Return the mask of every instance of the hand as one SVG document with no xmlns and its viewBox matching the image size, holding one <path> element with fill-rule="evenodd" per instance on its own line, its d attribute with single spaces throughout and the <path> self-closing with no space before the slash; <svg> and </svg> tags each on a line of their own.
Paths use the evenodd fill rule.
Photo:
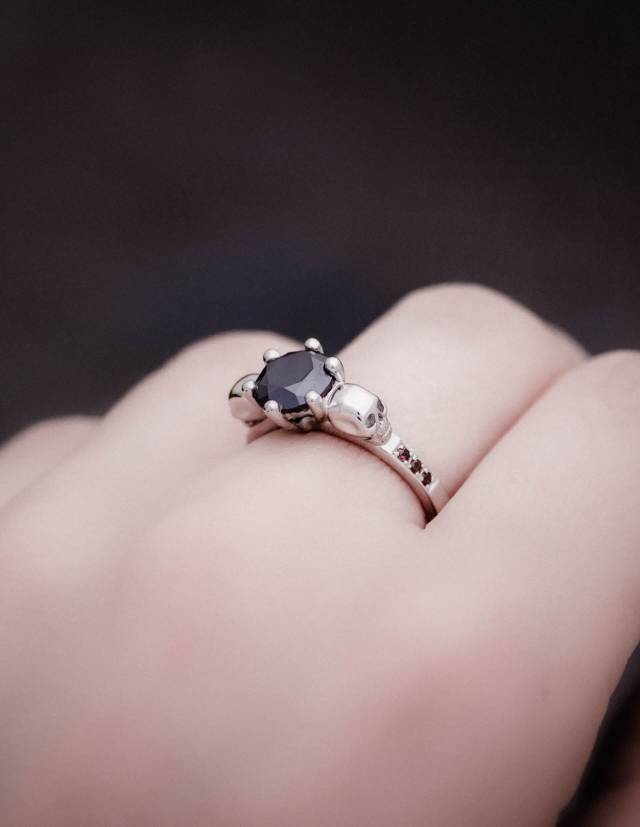
<svg viewBox="0 0 640 827">
<path fill-rule="evenodd" d="M 412 294 L 347 347 L 342 357 L 350 377 L 383 396 L 395 426 L 429 461 L 454 499 L 425 531 L 419 504 L 406 484 L 369 452 L 321 433 L 273 432 L 247 445 L 245 429 L 226 412 L 226 390 L 267 348 L 290 349 L 294 344 L 269 333 L 229 333 L 192 346 L 135 388 L 100 421 L 74 420 L 38 425 L 8 444 L 0 455 L 0 477 L 5 504 L 0 513 L 0 806 L 4 825 L 152 825 L 461 827 L 551 825 L 577 785 L 613 689 L 639 636 L 640 549 L 640 356 L 620 353 L 588 359 L 576 344 L 503 296 L 477 287 L 444 286 Z M 622 814 L 631 794 L 623 791 L 606 812 Z"/>
</svg>

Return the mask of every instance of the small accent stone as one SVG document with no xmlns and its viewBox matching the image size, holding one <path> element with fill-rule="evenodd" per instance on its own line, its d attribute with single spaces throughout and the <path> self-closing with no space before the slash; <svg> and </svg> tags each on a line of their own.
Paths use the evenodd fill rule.
<svg viewBox="0 0 640 827">
<path fill-rule="evenodd" d="M 412 472 L 417 474 L 421 471 L 423 466 L 421 460 L 417 458 L 415 459 L 414 459 L 410 466 Z"/>
<path fill-rule="evenodd" d="M 426 486 L 430 485 L 432 481 L 432 476 L 431 472 L 427 471 L 425 471 L 422 475 L 421 480 L 423 485 Z"/>
</svg>

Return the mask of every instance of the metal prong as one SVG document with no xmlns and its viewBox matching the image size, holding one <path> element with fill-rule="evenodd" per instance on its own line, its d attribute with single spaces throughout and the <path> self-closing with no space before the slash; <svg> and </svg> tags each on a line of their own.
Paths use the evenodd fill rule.
<svg viewBox="0 0 640 827">
<path fill-rule="evenodd" d="M 280 357 L 280 352 L 275 349 L 267 349 L 263 355 L 263 361 L 266 363 L 270 362 Z"/>
<path fill-rule="evenodd" d="M 295 425 L 284 417 L 277 401 L 273 400 L 268 400 L 264 405 L 264 412 L 268 419 L 272 421 L 275 424 L 282 428 L 289 429 L 296 429 Z"/>
<path fill-rule="evenodd" d="M 326 411 L 325 400 L 317 391 L 311 390 L 305 395 L 305 400 L 316 421 L 321 422 L 326 418 Z"/>
<path fill-rule="evenodd" d="M 242 394 L 244 398 L 255 402 L 255 397 L 254 399 L 253 393 L 256 387 L 256 382 L 253 380 L 248 380 L 243 383 L 242 388 Z"/>
<path fill-rule="evenodd" d="M 304 344 L 306 350 L 316 352 L 321 354 L 324 353 L 322 346 L 318 339 L 311 337 L 306 340 Z"/>
<path fill-rule="evenodd" d="M 258 375 L 254 373 L 243 376 L 232 387 L 229 393 L 229 404 L 232 415 L 236 418 L 241 420 L 247 424 L 251 425 L 260 420 L 264 420 L 265 415 L 261 405 L 257 402 L 251 393 L 245 393 L 244 386 L 250 382 L 255 382 Z M 249 388 L 253 387 L 249 384 Z"/>
<path fill-rule="evenodd" d="M 332 356 L 326 359 L 324 366 L 326 371 L 333 376 L 339 381 L 344 381 L 345 376 L 344 367 L 341 361 L 338 357 Z"/>
</svg>

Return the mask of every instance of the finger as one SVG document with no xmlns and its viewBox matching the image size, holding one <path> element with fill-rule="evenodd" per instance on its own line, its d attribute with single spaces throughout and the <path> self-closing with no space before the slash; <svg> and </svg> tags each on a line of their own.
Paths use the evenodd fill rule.
<svg viewBox="0 0 640 827">
<path fill-rule="evenodd" d="M 269 344 L 284 351 L 300 346 L 290 339 L 265 332 L 238 332 L 218 335 L 191 345 L 135 387 L 106 415 L 101 432 L 101 451 L 129 456 L 132 466 L 144 465 L 151 476 L 184 476 L 203 466 L 210 466 L 235 452 L 245 444 L 246 433 L 228 414 L 228 392 L 232 379 L 248 372 Z"/>
<path fill-rule="evenodd" d="M 452 286 L 423 290 L 407 298 L 345 351 L 352 377 L 382 394 L 402 435 L 420 447 L 451 492 L 518 414 L 551 380 L 581 357 L 579 349 L 507 298 L 478 287 Z M 77 552 L 84 555 L 98 543 L 108 549 L 114 534 L 141 530 L 173 492 L 191 477 L 243 448 L 245 431 L 227 415 L 226 396 L 228 385 L 255 365 L 261 351 L 272 345 L 286 351 L 292 344 L 269 334 L 230 334 L 193 347 L 138 386 L 105 419 L 85 450 L 39 486 L 39 500 L 25 504 L 31 529 L 52 545 L 62 526 L 72 525 Z M 416 522 L 423 520 L 418 505 L 406 486 L 378 460 L 336 439 L 325 450 L 316 434 L 285 449 L 289 434 L 277 433 L 258 440 L 251 447 L 251 463 L 280 479 L 260 493 L 275 500 L 299 484 L 301 472 L 332 492 L 338 505 L 348 497 L 351 509 L 377 510 L 387 519 L 395 515 Z M 23 534 L 24 514 L 17 510 L 11 523 L 24 542 L 17 542 L 7 522 L 4 527 L 8 544 L 38 547 Z M 67 530 L 62 528 L 64 549 L 74 557 Z M 286 454 L 294 466 L 282 460 Z"/>
<path fill-rule="evenodd" d="M 20 557 L 21 549 L 47 547 L 52 550 L 51 563 L 60 566 L 80 555 L 90 562 L 92 550 L 112 548 L 114 537 L 121 538 L 145 525 L 184 481 L 240 449 L 245 444 L 245 431 L 228 416 L 227 395 L 231 377 L 241 375 L 254 361 L 255 355 L 274 343 L 284 349 L 290 346 L 290 340 L 263 333 L 222 334 L 191 346 L 134 388 L 106 415 L 80 451 L 41 480 L 30 490 L 28 499 L 13 502 L 3 516 L 2 537 L 8 547 Z M 52 554 L 58 545 L 59 538 L 59 554 Z"/>
<path fill-rule="evenodd" d="M 94 433 L 97 426 L 97 420 L 89 417 L 69 417 L 40 422 L 20 432 L 0 448 L 0 508 L 31 483 L 61 462 L 76 450 Z"/>
<path fill-rule="evenodd" d="M 551 382 L 582 359 L 585 352 L 572 340 L 511 299 L 492 290 L 474 285 L 446 285 L 413 292 L 361 335 L 343 353 L 349 379 L 374 390 L 386 401 L 394 427 L 417 452 L 422 450 L 449 492 L 454 493 L 475 465 L 505 431 Z"/>
<path fill-rule="evenodd" d="M 334 823 L 498 825 L 539 823 L 539 808 L 523 791 L 519 803 L 504 804 L 499 760 L 505 721 L 513 723 L 506 693 L 494 684 L 492 657 L 499 661 L 496 672 L 508 689 L 514 680 L 499 659 L 506 647 L 486 618 L 494 619 L 497 610 L 482 603 L 483 592 L 462 591 L 448 573 L 457 552 L 447 544 L 448 564 L 438 526 L 448 510 L 434 522 L 427 553 L 424 534 L 405 522 L 412 499 L 381 462 L 352 446 L 323 434 L 298 435 L 280 431 L 259 439 L 200 479 L 197 493 L 190 489 L 127 555 L 123 580 L 143 651 L 155 651 L 154 668 L 165 674 L 162 644 L 179 618 L 188 618 L 199 640 L 216 640 L 199 689 L 206 698 L 216 685 L 218 705 L 208 710 L 205 728 L 224 746 L 251 742 L 251 733 L 262 733 L 251 762 L 269 775 L 267 791 L 295 787 L 293 807 L 326 815 L 326 801 L 340 801 Z M 380 323 L 386 330 L 378 345 L 374 328 L 349 349 L 359 364 L 349 374 L 365 384 L 357 368 L 374 372 L 379 364 L 390 391 L 371 384 L 386 399 L 396 420 L 405 410 L 415 438 L 440 447 L 440 460 L 453 490 L 469 472 L 473 463 L 556 376 L 581 358 L 578 349 L 508 300 L 484 291 L 448 288 L 411 297 Z M 440 375 L 436 358 L 430 380 L 417 383 L 408 365 L 432 352 L 441 354 L 449 369 Z M 286 747 L 281 754 L 264 724 L 265 692 L 269 693 L 269 719 L 286 721 Z M 246 800 L 245 774 L 222 770 L 221 788 L 240 787 L 239 800 Z M 180 685 L 163 682 L 172 709 L 180 709 Z M 456 414 L 437 396 L 450 394 L 465 410 Z M 243 703 L 240 726 L 233 711 L 239 683 Z M 392 333 L 408 324 L 414 333 L 394 343 Z M 183 718 L 169 725 L 179 741 Z M 465 795 L 450 794 L 454 777 Z M 436 410 L 437 435 L 427 414 Z M 482 728 L 489 717 L 497 736 Z M 350 778 L 348 789 L 341 788 L 336 778 Z M 236 676 L 227 687 L 219 675 Z M 282 756 L 274 768 L 272 749 Z M 538 687 L 533 668 L 526 675 Z"/>
<path fill-rule="evenodd" d="M 451 285 L 422 290 L 409 295 L 346 348 L 343 357 L 348 379 L 377 392 L 387 405 L 393 427 L 440 478 L 449 493 L 454 493 L 473 467 L 536 397 L 556 378 L 584 357 L 578 345 L 505 296 L 477 286 Z M 326 442 L 321 434 L 312 434 L 302 442 L 297 435 L 277 431 L 256 440 L 250 447 L 252 467 L 273 481 L 262 496 L 287 498 L 311 474 L 316 488 L 330 491 L 338 509 L 347 501 L 351 512 L 362 506 L 369 515 L 380 514 L 384 518 L 423 523 L 421 510 L 405 483 L 376 458 L 337 440 Z"/>
<path fill-rule="evenodd" d="M 434 611 L 444 611 L 449 618 L 466 618 L 463 649 L 469 659 L 461 668 L 456 691 L 431 713 L 444 716 L 457 704 L 457 725 L 466 737 L 449 743 L 447 770 L 463 778 L 470 800 L 482 800 L 481 786 L 500 777 L 503 796 L 492 800 L 493 814 L 478 812 L 476 824 L 550 823 L 570 797 L 586 762 L 610 696 L 640 635 L 640 517 L 636 479 L 640 463 L 640 355 L 616 354 L 594 359 L 557 382 L 484 460 L 432 527 L 428 553 L 418 557 L 415 606 L 424 606 L 425 630 L 435 623 Z"/>
<path fill-rule="evenodd" d="M 379 393 L 388 406 L 395 429 L 426 459 L 452 494 L 480 458 L 520 414 L 555 378 L 583 358 L 583 351 L 568 337 L 560 334 L 518 304 L 492 290 L 468 285 L 450 285 L 417 291 L 407 297 L 360 336 L 343 353 L 349 378 Z M 334 509 L 343 510 L 345 502 L 352 519 L 424 523 L 421 509 L 405 483 L 375 457 L 347 443 L 317 432 L 305 436 L 278 430 L 253 441 L 239 462 L 235 457 L 202 480 L 203 499 L 220 497 L 222 485 L 240 509 L 246 501 L 266 500 L 277 513 L 284 503 L 321 492 L 332 499 Z M 256 353 L 246 359 L 242 373 L 255 364 Z"/>
<path fill-rule="evenodd" d="M 254 804 L 246 773 L 237 773 L 227 785 L 225 766 L 243 758 L 237 744 L 251 744 L 253 775 L 278 800 L 276 790 L 294 789 L 292 806 L 302 808 L 307 818 L 273 819 L 271 823 L 309 823 L 308 816 L 335 801 L 337 817 L 330 823 L 419 824 L 431 810 L 430 799 L 443 809 L 443 764 L 449 779 L 456 776 L 445 741 L 459 745 L 451 728 L 451 709 L 439 720 L 432 716 L 431 701 L 451 698 L 452 666 L 434 665 L 433 644 L 412 617 L 407 621 L 405 599 L 413 596 L 423 550 L 417 545 L 422 536 L 403 520 L 398 532 L 395 516 L 407 515 L 413 500 L 380 461 L 350 445 L 318 433 L 306 438 L 281 432 L 259 440 L 221 463 L 202 479 L 202 496 L 186 504 L 187 516 L 171 505 L 166 519 L 126 556 L 126 572 L 117 579 L 138 621 L 119 624 L 123 639 L 134 643 L 134 685 L 139 664 L 153 676 L 157 663 L 159 693 L 135 717 L 147 720 L 146 709 L 164 713 L 171 742 L 184 744 L 184 730 L 203 733 L 204 741 L 235 757 L 220 768 L 223 790 L 234 784 L 245 794 L 236 800 Z M 528 400 L 579 355 L 508 300 L 473 290 L 472 302 L 489 304 L 479 315 L 493 316 L 507 333 L 501 348 L 492 346 L 484 355 L 497 358 L 505 349 L 543 340 L 543 356 L 522 352 L 518 365 L 537 385 L 497 364 L 518 393 L 499 395 L 497 423 L 484 422 L 495 414 L 484 401 L 478 408 L 484 420 L 477 431 L 470 410 L 466 430 L 457 423 L 448 440 L 446 415 L 439 414 L 440 440 L 452 448 L 451 488 L 469 472 L 468 453 L 479 455 L 520 412 L 516 403 Z M 475 355 L 485 336 L 471 336 L 473 312 L 465 307 L 447 310 L 459 339 L 437 326 L 440 309 L 418 312 L 429 296 L 461 303 L 466 290 L 449 288 L 411 298 L 396 310 L 394 326 L 406 320 L 417 338 L 432 336 L 432 326 L 460 356 L 449 363 L 463 368 L 470 399 L 479 384 L 489 381 L 500 390 L 500 378 Z M 54 564 L 56 576 L 72 555 L 75 579 L 90 531 L 79 545 L 70 512 L 53 561 L 38 559 L 39 572 Z M 399 341 L 397 367 L 404 379 L 395 392 L 400 407 L 405 381 L 413 381 L 405 362 L 416 357 L 409 338 Z M 78 613 L 65 610 L 71 601 L 58 601 L 64 618 L 58 630 L 59 640 L 67 640 L 68 622 L 78 635 Z M 390 355 L 371 339 L 361 364 L 371 370 Z M 180 703 L 185 673 L 194 674 L 198 700 L 193 705 Z M 163 659 L 176 639 L 181 642 L 181 669 L 169 668 Z M 60 681 L 70 717 L 76 713 L 66 689 L 77 686 L 91 700 L 81 681 Z M 100 524 L 94 504 L 89 529 L 113 539 L 113 526 Z M 419 407 L 429 411 L 428 383 L 422 383 L 416 397 Z M 466 819 L 432 818 L 432 824 L 477 823 L 467 808 Z M 441 375 L 431 397 L 458 387 Z M 101 487 L 100 496 L 109 498 L 109 515 L 122 495 Z M 231 373 L 231 381 L 255 364 L 253 358 Z M 45 663 L 61 658 L 56 648 L 42 653 Z M 211 773 L 208 762 L 194 762 L 195 772 Z M 52 717 L 42 713 L 30 717 L 45 724 Z M 413 616 L 422 621 L 424 608 L 420 602 Z M 571 355 L 552 358 L 556 346 Z M 452 439 L 462 439 L 467 450 L 458 450 Z M 521 339 L 520 320 L 531 328 Z M 499 337 L 485 319 L 484 332 Z M 435 592 L 429 605 L 443 607 Z M 436 643 L 438 626 L 434 620 L 430 630 Z M 424 423 L 416 416 L 415 437 Z M 284 752 L 278 747 L 286 728 Z M 258 746 L 253 746 L 252 733 L 258 733 Z M 354 779 L 341 787 L 337 779 Z M 40 740 L 43 726 L 33 729 Z M 209 704 L 215 687 L 217 703 Z M 267 727 L 272 718 L 282 726 Z M 435 685 L 425 687 L 426 674 Z M 513 312 L 518 320 L 504 321 Z"/>
</svg>

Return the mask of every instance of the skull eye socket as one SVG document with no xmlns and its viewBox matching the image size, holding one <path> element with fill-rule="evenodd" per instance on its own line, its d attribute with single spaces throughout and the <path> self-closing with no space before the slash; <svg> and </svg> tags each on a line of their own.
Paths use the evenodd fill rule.
<svg viewBox="0 0 640 827">
<path fill-rule="evenodd" d="M 380 412 L 380 413 L 384 413 L 384 405 L 381 399 L 378 399 L 377 403 L 377 407 Z"/>
<path fill-rule="evenodd" d="M 367 417 L 365 421 L 366 426 L 369 428 L 373 427 L 376 421 L 376 416 L 372 413 L 367 416 Z"/>
</svg>

